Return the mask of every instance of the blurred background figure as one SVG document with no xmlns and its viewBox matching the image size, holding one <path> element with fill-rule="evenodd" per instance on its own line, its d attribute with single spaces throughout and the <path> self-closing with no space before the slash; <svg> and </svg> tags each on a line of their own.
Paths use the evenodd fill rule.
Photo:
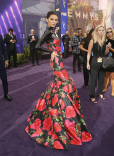
<svg viewBox="0 0 114 156">
<path fill-rule="evenodd" d="M 76 33 L 75 33 L 73 37 L 72 35 L 71 44 L 72 48 L 73 60 L 73 73 L 76 73 L 76 66 L 75 68 L 76 64 L 76 60 L 78 60 L 78 71 L 82 72 L 81 69 L 79 61 L 80 49 L 80 32 L 78 28 L 76 29 Z"/>
<path fill-rule="evenodd" d="M 62 36 L 62 40 L 64 48 L 64 58 L 67 58 L 69 54 L 69 48 L 70 36 L 69 37 L 68 31 L 65 32 L 67 33 Z"/>
<path fill-rule="evenodd" d="M 2 81 L 3 88 L 4 92 L 4 98 L 8 100 L 8 101 L 12 101 L 13 100 L 8 94 L 8 87 L 7 76 L 5 67 L 8 67 L 8 59 L 7 52 L 5 48 L 4 42 L 1 33 L 0 35 L 0 77 Z M 4 66 L 3 55 L 5 60 L 5 64 Z"/>
<path fill-rule="evenodd" d="M 17 67 L 17 55 L 16 44 L 14 44 L 18 42 L 17 41 L 16 37 L 13 33 L 13 29 L 11 28 L 9 28 L 8 32 L 9 30 L 8 35 L 7 33 L 4 37 L 4 43 L 6 43 L 6 47 L 8 56 L 9 63 L 8 70 L 10 67 L 10 59 L 11 55 L 13 55 L 14 67 Z"/>
<path fill-rule="evenodd" d="M 83 38 L 80 45 L 80 49 L 84 52 L 84 61 L 83 68 L 84 80 L 84 84 L 87 89 L 88 87 L 89 77 L 89 73 L 90 73 L 88 69 L 87 68 L 87 60 L 88 46 L 90 41 L 93 37 L 94 33 L 94 29 L 91 29 L 85 38 Z M 90 61 L 91 63 L 91 59 L 90 57 Z"/>
<path fill-rule="evenodd" d="M 55 30 L 55 34 L 57 38 L 59 37 L 58 34 L 59 29 L 57 27 Z"/>
<path fill-rule="evenodd" d="M 112 70 L 105 72 L 104 87 L 103 93 L 104 92 L 108 91 L 107 90 L 107 87 L 109 83 L 109 75 L 111 79 L 111 83 L 112 91 L 111 96 L 114 97 L 114 69 L 110 69 Z M 106 33 L 106 38 L 108 42 L 108 39 L 110 39 L 114 40 L 114 30 L 111 28 L 107 28 Z M 110 52 L 110 58 L 111 56 L 114 60 L 114 44 L 111 45 L 113 46 L 109 48 Z"/>
<path fill-rule="evenodd" d="M 30 33 L 31 31 L 31 33 L 28 37 L 28 41 L 27 41 L 29 45 L 30 43 L 30 50 L 32 61 L 32 66 L 36 65 L 34 63 L 34 54 L 35 56 L 37 65 L 41 65 L 39 63 L 38 56 L 38 52 L 35 48 L 36 45 L 39 39 L 37 38 L 39 37 L 34 34 L 35 33 L 34 29 L 31 29 Z"/>
</svg>

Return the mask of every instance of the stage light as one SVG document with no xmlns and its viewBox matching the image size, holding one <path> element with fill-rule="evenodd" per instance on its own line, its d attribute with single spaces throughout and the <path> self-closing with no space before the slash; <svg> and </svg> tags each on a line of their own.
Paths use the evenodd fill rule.
<svg viewBox="0 0 114 156">
<path fill-rule="evenodd" d="M 14 19 L 17 26 L 17 27 L 19 34 L 20 38 L 22 39 L 21 31 L 20 30 L 19 25 L 16 19 L 15 15 L 11 6 L 10 5 L 10 9 L 12 13 Z"/>
<path fill-rule="evenodd" d="M 8 12 L 7 11 L 5 12 L 8 19 L 8 21 L 10 25 L 11 28 L 13 28 L 13 27 L 9 18 Z"/>
<path fill-rule="evenodd" d="M 21 15 L 17 2 L 15 0 L 15 4 L 18 11 L 19 15 L 21 19 L 21 21 L 23 21 L 22 17 L 22 13 Z"/>
<path fill-rule="evenodd" d="M 3 16 L 1 15 L 2 20 L 6 30 L 7 33 L 8 31 L 5 21 Z"/>
</svg>

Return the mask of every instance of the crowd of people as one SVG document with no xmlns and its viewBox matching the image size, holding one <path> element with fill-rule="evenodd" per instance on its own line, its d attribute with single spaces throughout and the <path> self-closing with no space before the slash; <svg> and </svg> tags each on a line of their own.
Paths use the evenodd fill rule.
<svg viewBox="0 0 114 156">
<path fill-rule="evenodd" d="M 71 44 L 72 49 L 73 61 L 73 72 L 75 75 L 76 71 L 76 61 L 77 59 L 78 70 L 79 72 L 83 72 L 84 81 L 84 84 L 86 88 L 88 88 L 89 78 L 90 80 L 90 98 L 93 103 L 97 103 L 96 99 L 95 98 L 95 90 L 96 86 L 98 88 L 98 92 L 97 97 L 98 95 L 101 99 L 105 99 L 105 96 L 104 98 L 103 93 L 107 91 L 107 87 L 109 83 L 109 78 L 110 76 L 112 89 L 111 97 L 114 97 L 114 68 L 113 68 L 106 70 L 103 69 L 102 66 L 102 57 L 112 57 L 114 60 L 114 45 L 112 44 L 108 41 L 109 39 L 114 40 L 114 32 L 113 28 L 107 28 L 105 31 L 105 28 L 101 25 L 100 25 L 95 28 L 97 29 L 86 30 L 88 31 L 83 33 L 81 28 L 77 28 L 76 31 L 77 32 L 74 32 L 71 39 L 70 38 L 67 30 L 65 35 L 63 35 L 62 39 L 64 47 L 64 55 L 67 56 L 65 55 L 69 52 L 67 51 L 65 45 L 67 39 L 67 45 Z M 83 56 L 84 61 L 83 61 L 82 65 L 80 62 L 79 56 Z M 83 66 L 83 71 L 81 69 L 81 65 Z M 66 36 L 66 34 L 68 36 L 68 40 Z M 100 60 L 101 58 L 101 61 L 98 60 Z M 104 85 L 104 90 L 103 88 Z"/>
<path fill-rule="evenodd" d="M 58 30 L 57 28 L 53 33 L 53 29 L 56 25 L 58 21 L 58 15 L 53 11 L 48 11 L 46 19 L 47 23 L 47 27 L 42 37 L 38 40 L 38 36 L 34 35 L 34 31 L 35 30 L 31 29 L 31 35 L 28 36 L 28 42 L 30 45 L 30 49 L 32 60 L 32 64 L 34 67 L 34 54 L 36 57 L 36 62 L 38 66 L 39 64 L 37 50 L 40 50 L 50 52 L 51 54 L 50 64 L 53 71 L 54 79 L 45 91 L 41 96 L 38 101 L 35 108 L 28 118 L 29 123 L 25 130 L 34 141 L 48 147 L 58 149 L 68 149 L 68 145 L 71 144 L 80 145 L 84 142 L 91 141 L 93 137 L 92 136 L 88 129 L 83 116 L 81 108 L 80 99 L 76 88 L 73 80 L 68 74 L 64 67 L 63 62 L 60 43 L 62 43 L 57 34 Z M 99 25 L 94 29 L 89 30 L 83 35 L 81 28 L 77 28 L 73 35 L 71 39 L 70 38 L 67 30 L 65 35 L 63 35 L 62 39 L 64 47 L 64 58 L 68 58 L 69 48 L 69 44 L 71 44 L 73 57 L 73 73 L 76 74 L 76 60 L 78 60 L 78 71 L 83 73 L 84 77 L 84 84 L 86 88 L 88 88 L 89 78 L 90 76 L 90 91 L 89 95 L 92 103 L 97 103 L 95 96 L 95 88 L 98 80 L 98 95 L 101 99 L 105 100 L 103 93 L 107 91 L 107 87 L 109 82 L 109 77 L 110 75 L 112 90 L 111 97 L 114 97 L 114 70 L 113 68 L 108 71 L 105 71 L 102 66 L 102 58 L 106 56 L 114 58 L 114 46 L 110 43 L 114 38 L 113 28 L 106 28 L 106 34 L 103 25 Z M 13 33 L 13 29 L 9 28 L 9 33 L 4 36 L 4 41 L 0 34 L 0 76 L 2 81 L 4 92 L 4 97 L 10 101 L 14 100 L 8 95 L 8 87 L 7 76 L 5 67 L 10 68 L 10 56 L 13 55 L 14 61 L 14 67 L 17 67 L 16 48 L 16 37 Z M 82 53 L 84 58 L 83 67 L 83 71 L 81 69 L 81 64 L 79 58 Z M 48 49 L 42 46 L 45 43 L 45 41 Z M 4 63 L 2 55 L 4 55 L 5 61 L 5 65 Z M 6 43 L 7 48 L 6 49 L 4 43 Z"/>
</svg>

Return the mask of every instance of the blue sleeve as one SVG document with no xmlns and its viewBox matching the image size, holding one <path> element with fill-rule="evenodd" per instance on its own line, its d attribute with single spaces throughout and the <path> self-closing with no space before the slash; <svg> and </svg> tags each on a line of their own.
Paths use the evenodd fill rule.
<svg viewBox="0 0 114 156">
<path fill-rule="evenodd" d="M 2 51 L 3 57 L 4 55 L 5 60 L 8 60 L 7 52 L 5 47 L 4 42 L 2 36 L 3 35 L 0 35 L 1 41 Z"/>
</svg>

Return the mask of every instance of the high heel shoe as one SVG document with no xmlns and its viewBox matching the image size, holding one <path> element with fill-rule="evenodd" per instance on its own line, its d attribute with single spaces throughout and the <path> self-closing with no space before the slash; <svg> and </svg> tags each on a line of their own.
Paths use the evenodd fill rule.
<svg viewBox="0 0 114 156">
<path fill-rule="evenodd" d="M 104 100 L 105 100 L 105 97 L 102 95 L 98 94 L 97 96 Z"/>
<path fill-rule="evenodd" d="M 97 101 L 95 100 L 91 100 L 95 98 L 90 98 L 91 102 L 93 103 L 97 103 Z"/>
</svg>

